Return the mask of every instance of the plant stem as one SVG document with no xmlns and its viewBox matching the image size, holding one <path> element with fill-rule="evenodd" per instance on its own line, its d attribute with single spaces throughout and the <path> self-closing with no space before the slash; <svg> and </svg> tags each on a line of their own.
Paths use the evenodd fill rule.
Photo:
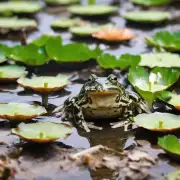
<svg viewBox="0 0 180 180">
<path fill-rule="evenodd" d="M 91 5 L 95 4 L 96 2 L 96 0 L 88 0 L 88 4 Z"/>
<path fill-rule="evenodd" d="M 42 94 L 42 106 L 47 107 L 48 105 L 48 94 Z"/>
</svg>

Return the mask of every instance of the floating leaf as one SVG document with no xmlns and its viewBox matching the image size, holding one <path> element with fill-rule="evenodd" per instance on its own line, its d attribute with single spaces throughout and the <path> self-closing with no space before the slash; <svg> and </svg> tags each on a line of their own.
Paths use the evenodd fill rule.
<svg viewBox="0 0 180 180">
<path fill-rule="evenodd" d="M 64 18 L 62 19 L 58 19 L 54 21 L 53 22 L 51 25 L 52 28 L 57 29 L 65 29 L 75 26 L 80 26 L 84 24 L 84 21 L 80 20 L 82 19 L 76 18 L 72 19 L 66 18 L 66 19 Z"/>
<path fill-rule="evenodd" d="M 180 110 L 180 95 L 175 94 L 177 93 L 173 93 L 166 91 L 162 91 L 164 92 L 160 92 L 157 97 L 161 100 L 164 101 L 173 106 L 177 109 Z"/>
<path fill-rule="evenodd" d="M 71 33 L 77 36 L 84 36 L 82 37 L 86 36 L 90 36 L 94 33 L 100 30 L 101 28 L 99 26 L 95 26 L 85 25 L 87 26 L 83 26 L 71 27 L 70 30 Z"/>
<path fill-rule="evenodd" d="M 6 33 L 12 30 L 15 31 L 24 29 L 23 30 L 29 31 L 27 30 L 32 30 L 37 28 L 37 24 L 35 20 L 33 20 L 25 18 L 19 18 L 13 17 L 11 18 L 0 18 L 0 32 L 2 33 Z"/>
<path fill-rule="evenodd" d="M 142 127 L 149 130 L 153 131 L 164 132 L 168 132 L 175 131 L 180 129 L 180 116 L 178 115 L 171 114 L 167 113 L 163 113 L 155 112 L 156 113 L 146 114 L 140 114 L 135 117 L 134 118 L 134 122 L 138 127 Z"/>
<path fill-rule="evenodd" d="M 132 11 L 128 12 L 123 15 L 124 18 L 130 21 L 132 21 L 140 23 L 153 23 L 162 22 L 169 19 L 170 15 L 170 13 L 162 11 L 154 11 L 150 10 L 152 11 Z"/>
<path fill-rule="evenodd" d="M 178 80 L 179 76 L 179 71 L 175 69 L 161 68 L 154 68 L 149 74 L 144 68 L 140 67 L 135 67 L 137 68 L 132 68 L 129 70 L 128 79 L 130 82 L 134 87 L 139 94 L 147 101 L 150 108 L 152 107 L 152 104 L 154 100 L 156 97 L 157 93 L 166 89 L 176 82 Z"/>
<path fill-rule="evenodd" d="M 11 121 L 15 120 L 22 121 L 30 120 L 40 115 L 42 115 L 47 113 L 45 109 L 41 106 L 35 105 L 31 105 L 23 103 L 0 103 L 0 118 L 5 119 L 11 120 Z"/>
<path fill-rule="evenodd" d="M 158 139 L 158 145 L 162 148 L 170 155 L 173 157 L 177 158 L 176 159 L 180 157 L 180 143 L 177 137 L 173 135 L 166 135 L 168 136 L 160 137 Z"/>
<path fill-rule="evenodd" d="M 12 65 L 6 65 L 4 66 L 0 66 L 0 80 L 3 81 L 1 80 L 6 81 L 16 81 L 18 78 L 26 76 L 27 72 L 28 71 L 25 71 L 26 68 L 22 66 Z"/>
<path fill-rule="evenodd" d="M 154 36 L 150 38 L 146 38 L 146 41 L 149 46 L 153 46 L 163 48 L 169 51 L 180 51 L 180 31 L 173 32 L 165 31 L 159 31 L 161 32 L 157 32 Z"/>
<path fill-rule="evenodd" d="M 92 34 L 93 37 L 99 39 L 107 41 L 111 41 L 115 42 L 120 41 L 130 40 L 134 38 L 135 38 L 136 35 L 129 29 L 120 29 L 112 27 L 108 28 L 107 28 L 99 31 Z"/>
<path fill-rule="evenodd" d="M 118 11 L 118 8 L 113 6 L 107 5 L 88 5 L 84 6 L 80 5 L 76 5 L 72 6 L 68 9 L 70 13 L 77 15 L 84 16 L 98 16 L 109 15 L 114 13 Z"/>
<path fill-rule="evenodd" d="M 136 55 L 124 54 L 122 55 L 118 58 L 115 56 L 108 54 L 101 54 L 103 55 L 99 56 L 97 61 L 99 65 L 103 68 L 107 69 L 111 69 L 120 68 L 122 70 L 127 69 L 129 67 L 136 67 L 139 63 L 141 58 L 139 57 L 141 56 Z"/>
<path fill-rule="evenodd" d="M 156 67 L 168 67 L 166 68 L 174 67 L 178 67 L 179 69 L 180 65 L 180 56 L 178 54 L 166 53 L 150 53 L 146 54 L 142 54 L 141 56 L 141 60 L 139 64 L 139 66 L 146 66 L 151 68 Z"/>
<path fill-rule="evenodd" d="M 69 76 L 61 75 L 60 74 L 56 76 L 48 76 L 34 77 L 30 79 L 31 78 L 22 78 L 18 79 L 18 81 L 19 85 L 25 88 L 28 88 L 33 90 L 37 92 L 43 93 L 47 93 L 57 91 L 61 89 L 62 89 L 69 84 L 68 77 Z"/>
<path fill-rule="evenodd" d="M 68 5 L 80 3 L 80 0 L 45 0 L 46 3 L 50 5 Z"/>
<path fill-rule="evenodd" d="M 11 51 L 10 55 L 8 57 L 16 61 L 19 61 L 25 64 L 35 66 L 45 64 L 49 59 L 49 58 L 46 54 L 45 49 L 43 47 L 39 47 L 33 44 L 29 44 L 25 46 L 22 46 L 18 45 L 12 48 Z"/>
<path fill-rule="evenodd" d="M 41 7 L 41 6 L 38 2 L 32 1 L 9 1 L 7 2 L 0 2 L 0 14 L 7 14 L 9 15 L 11 13 L 35 13 L 39 11 L 40 11 Z"/>
<path fill-rule="evenodd" d="M 77 62 L 86 61 L 90 59 L 96 59 L 102 52 L 99 48 L 91 49 L 85 44 L 80 44 L 76 43 L 78 44 L 68 44 L 61 47 L 55 46 L 52 47 L 51 44 L 48 44 L 46 47 L 47 52 L 49 56 L 50 57 L 55 60 L 59 63 L 64 62 Z"/>
<path fill-rule="evenodd" d="M 60 138 L 64 139 L 69 135 L 72 133 L 72 127 L 66 124 L 61 123 L 61 124 L 54 123 L 50 122 L 38 122 L 36 123 L 31 123 L 27 124 L 21 123 L 18 127 L 11 130 L 12 133 L 16 135 L 25 140 L 31 141 L 39 143 L 47 143 L 55 141 Z"/>
<path fill-rule="evenodd" d="M 180 170 L 177 170 L 177 171 L 169 173 L 166 177 L 166 180 L 176 180 L 180 179 Z"/>
<path fill-rule="evenodd" d="M 136 4 L 144 6 L 157 6 L 169 4 L 169 3 L 173 1 L 171 0 L 130 0 L 135 4 Z"/>
<path fill-rule="evenodd" d="M 7 60 L 6 56 L 10 53 L 10 49 L 7 45 L 1 44 L 0 45 L 0 63 L 1 63 Z"/>
</svg>

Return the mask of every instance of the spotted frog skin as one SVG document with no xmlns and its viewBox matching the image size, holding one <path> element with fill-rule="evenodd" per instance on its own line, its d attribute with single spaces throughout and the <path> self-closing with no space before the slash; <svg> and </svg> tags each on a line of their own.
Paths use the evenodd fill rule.
<svg viewBox="0 0 180 180">
<path fill-rule="evenodd" d="M 103 128 L 95 126 L 93 122 L 89 122 L 89 120 L 104 119 L 119 119 L 119 121 L 111 124 L 113 129 L 121 126 L 124 121 L 132 122 L 134 115 L 144 112 L 148 112 L 149 110 L 146 104 L 137 94 L 133 92 L 131 93 L 126 91 L 124 87 L 118 82 L 117 77 L 111 74 L 107 77 L 97 77 L 96 75 L 92 74 L 88 80 L 83 86 L 77 96 L 69 98 L 65 101 L 62 110 L 61 108 L 62 115 L 62 119 L 67 120 L 72 119 L 77 126 L 82 128 L 89 132 L 90 132 L 90 129 L 97 129 L 101 130 Z"/>
</svg>

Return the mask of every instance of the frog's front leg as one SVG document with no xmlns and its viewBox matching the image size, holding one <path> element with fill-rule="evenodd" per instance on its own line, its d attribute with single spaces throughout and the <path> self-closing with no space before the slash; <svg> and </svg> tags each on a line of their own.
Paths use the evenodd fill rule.
<svg viewBox="0 0 180 180">
<path fill-rule="evenodd" d="M 102 127 L 95 126 L 93 122 L 87 122 L 85 121 L 82 109 L 78 104 L 74 104 L 74 111 L 73 109 L 74 120 L 77 125 L 82 128 L 85 129 L 86 132 L 90 132 L 90 129 L 93 129 L 102 130 Z"/>
</svg>

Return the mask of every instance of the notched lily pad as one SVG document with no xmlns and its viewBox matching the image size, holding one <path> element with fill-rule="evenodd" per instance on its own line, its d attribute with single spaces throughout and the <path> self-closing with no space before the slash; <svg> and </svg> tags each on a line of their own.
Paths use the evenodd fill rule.
<svg viewBox="0 0 180 180">
<path fill-rule="evenodd" d="M 19 85 L 25 88 L 28 88 L 33 90 L 37 92 L 44 93 L 48 93 L 60 90 L 61 89 L 62 89 L 69 84 L 68 77 L 69 76 L 61 75 L 60 74 L 56 76 L 50 76 L 32 77 L 31 79 L 29 78 L 21 78 L 17 81 Z"/>
<path fill-rule="evenodd" d="M 169 19 L 170 17 L 170 13 L 162 11 L 154 11 L 150 10 L 152 11 L 132 11 L 128 12 L 123 15 L 124 18 L 130 21 L 132 21 L 140 23 L 156 23 L 165 21 Z"/>
<path fill-rule="evenodd" d="M 169 173 L 166 177 L 166 180 L 176 180 L 180 179 L 180 170 L 177 170 L 177 171 Z"/>
<path fill-rule="evenodd" d="M 173 93 L 166 91 L 162 91 L 164 92 L 160 92 L 157 97 L 161 100 L 164 101 L 173 106 L 177 109 L 180 110 L 180 95 L 176 94 L 175 92 Z"/>
<path fill-rule="evenodd" d="M 128 29 L 124 28 L 126 29 L 120 29 L 113 27 L 108 27 L 110 28 L 106 28 L 96 32 L 92 34 L 93 37 L 99 39 L 104 40 L 110 42 L 117 42 L 121 41 L 130 40 L 136 37 L 136 36 L 132 30 Z"/>
<path fill-rule="evenodd" d="M 135 67 L 137 68 L 132 68 L 129 70 L 128 79 L 132 85 L 133 85 L 136 90 L 147 102 L 149 106 L 149 108 L 151 108 L 154 100 L 159 92 L 165 90 L 177 81 L 179 77 L 179 71 L 175 69 L 161 68 L 154 68 L 150 73 L 145 70 L 144 68 L 140 67 Z"/>
<path fill-rule="evenodd" d="M 24 70 L 26 69 L 26 68 L 22 66 L 12 65 L 6 65 L 4 66 L 0 66 L 0 81 L 16 81 L 18 78 L 26 76 L 28 72 Z"/>
<path fill-rule="evenodd" d="M 0 63 L 2 63 L 6 61 L 8 59 L 6 57 L 10 51 L 10 49 L 7 45 L 3 44 L 0 44 Z"/>
<path fill-rule="evenodd" d="M 180 51 L 180 31 L 171 32 L 167 31 L 159 31 L 161 32 L 157 32 L 153 37 L 146 38 L 146 41 L 149 46 L 157 47 L 159 48 L 163 48 L 169 51 Z"/>
<path fill-rule="evenodd" d="M 80 20 L 82 19 L 77 18 L 71 19 L 67 18 L 65 19 L 58 19 L 54 21 L 51 25 L 52 28 L 57 29 L 65 29 L 75 26 L 80 26 L 84 24 L 84 21 Z"/>
<path fill-rule="evenodd" d="M 71 14 L 83 16 L 100 16 L 109 15 L 117 12 L 118 10 L 118 8 L 113 6 L 107 5 L 88 5 L 84 6 L 80 5 L 76 5 L 69 7 L 69 9 L 68 9 Z"/>
<path fill-rule="evenodd" d="M 35 13 L 39 11 L 40 11 L 41 7 L 41 6 L 38 2 L 34 1 L 9 1 L 7 2 L 1 2 L 0 5 L 0 14 L 6 14 L 8 15 L 14 13 L 26 13 L 30 14 L 31 13 Z"/>
<path fill-rule="evenodd" d="M 10 18 L 0 18 L 0 33 L 6 33 L 10 31 L 15 31 L 24 30 L 29 31 L 37 28 L 37 24 L 35 20 L 24 18 L 8 17 Z"/>
<path fill-rule="evenodd" d="M 146 54 L 141 54 L 141 60 L 139 64 L 139 66 L 146 66 L 151 68 L 158 67 L 166 67 L 168 68 L 173 67 L 177 68 L 176 67 L 180 68 L 180 56 L 178 54 L 166 53 L 148 53 Z"/>
<path fill-rule="evenodd" d="M 29 141 L 32 141 L 38 143 L 47 143 L 55 141 L 60 138 L 64 139 L 69 135 L 72 133 L 72 127 L 69 125 L 61 123 L 61 124 L 54 123 L 50 122 L 39 122 L 35 123 L 27 124 L 21 123 L 18 127 L 11 130 L 12 134 L 14 134 L 18 136 L 22 139 Z"/>
<path fill-rule="evenodd" d="M 168 4 L 173 1 L 171 0 L 130 0 L 135 4 L 145 6 L 159 6 Z"/>
<path fill-rule="evenodd" d="M 23 103 L 0 103 L 0 118 L 5 119 L 7 119 L 13 121 L 13 120 L 18 121 L 23 121 L 30 120 L 40 115 L 47 114 L 46 109 L 41 106 L 35 105 L 31 105 Z"/>
<path fill-rule="evenodd" d="M 69 5 L 76 4 L 80 3 L 80 0 L 45 0 L 46 3 L 50 5 Z"/>
<path fill-rule="evenodd" d="M 180 158 L 180 143 L 177 137 L 173 135 L 166 135 L 168 136 L 160 137 L 158 139 L 158 145 L 162 148 L 172 157 L 176 158 L 176 160 Z"/>
<path fill-rule="evenodd" d="M 156 113 L 146 114 L 141 114 L 137 115 L 134 119 L 135 124 L 139 127 L 143 127 L 144 128 L 152 131 L 165 132 L 172 132 L 180 129 L 180 116 L 168 113 L 164 113 L 154 112 Z"/>
</svg>

